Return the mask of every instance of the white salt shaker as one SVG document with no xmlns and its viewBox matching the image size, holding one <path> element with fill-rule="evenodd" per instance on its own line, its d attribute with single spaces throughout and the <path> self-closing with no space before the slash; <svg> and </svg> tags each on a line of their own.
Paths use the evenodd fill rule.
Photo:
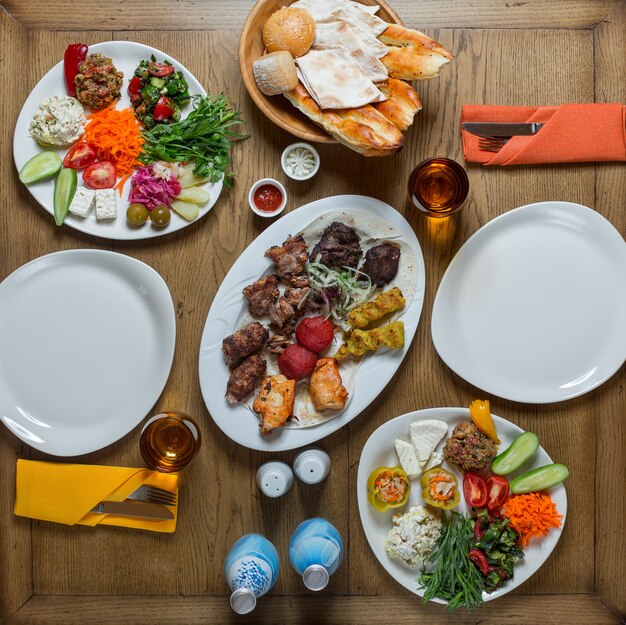
<svg viewBox="0 0 626 625">
<path fill-rule="evenodd" d="M 279 461 L 270 461 L 261 465 L 257 471 L 256 478 L 257 484 L 260 490 L 267 496 L 271 498 L 279 497 L 285 494 L 291 488 L 293 481 L 293 473 L 291 468 L 285 462 Z"/>
<path fill-rule="evenodd" d="M 326 452 L 318 448 L 310 448 L 300 452 L 296 457 L 293 464 L 295 475 L 302 481 L 307 484 L 316 484 L 322 482 L 327 476 L 330 470 L 331 463 L 330 458 Z"/>
</svg>

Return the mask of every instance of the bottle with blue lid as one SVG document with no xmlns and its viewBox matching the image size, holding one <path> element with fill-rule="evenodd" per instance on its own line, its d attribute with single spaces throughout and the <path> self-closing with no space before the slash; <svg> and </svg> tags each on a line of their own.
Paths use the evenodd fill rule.
<svg viewBox="0 0 626 625">
<path fill-rule="evenodd" d="M 232 609 L 239 614 L 246 614 L 252 611 L 256 605 L 257 598 L 266 594 L 275 584 L 279 571 L 279 558 L 277 550 L 271 542 L 259 534 L 246 534 L 236 541 L 226 558 L 224 566 L 225 579 L 232 592 L 230 602 Z"/>
<path fill-rule="evenodd" d="M 330 523 L 322 518 L 314 518 L 303 522 L 296 529 L 290 541 L 289 548 L 289 556 L 292 566 L 301 576 L 306 587 L 311 590 L 318 591 L 326 587 L 331 576 L 336 572 L 343 558 L 343 545 L 341 537 L 337 529 Z"/>
</svg>

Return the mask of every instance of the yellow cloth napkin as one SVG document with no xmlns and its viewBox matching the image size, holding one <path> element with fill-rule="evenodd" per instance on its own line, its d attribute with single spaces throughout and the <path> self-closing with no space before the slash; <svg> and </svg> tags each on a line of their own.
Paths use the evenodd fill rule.
<svg viewBox="0 0 626 625">
<path fill-rule="evenodd" d="M 177 506 L 167 506 L 174 514 L 174 518 L 169 520 L 148 519 L 93 513 L 89 511 L 102 501 L 123 501 L 143 483 L 167 490 L 178 495 L 178 475 L 143 469 L 107 466 L 70 464 L 34 461 L 19 459 L 17 463 L 15 514 L 21 516 L 71 525 L 78 524 L 94 526 L 101 524 L 119 526 L 170 533 L 175 531 L 177 518 Z"/>
</svg>

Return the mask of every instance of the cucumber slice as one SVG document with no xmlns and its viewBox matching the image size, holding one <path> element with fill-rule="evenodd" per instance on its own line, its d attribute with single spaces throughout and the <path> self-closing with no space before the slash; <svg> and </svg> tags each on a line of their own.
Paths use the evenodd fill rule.
<svg viewBox="0 0 626 625">
<path fill-rule="evenodd" d="M 75 169 L 65 168 L 60 171 L 55 180 L 54 195 L 54 217 L 55 221 L 58 226 L 62 225 L 67 214 L 72 200 L 76 191 L 77 183 L 77 173 Z"/>
<path fill-rule="evenodd" d="M 56 152 L 49 151 L 45 151 L 38 154 L 25 163 L 19 173 L 19 179 L 26 185 L 46 179 L 55 175 L 62 168 L 62 161 L 60 157 Z"/>
<path fill-rule="evenodd" d="M 508 448 L 494 459 L 491 466 L 491 470 L 497 475 L 505 475 L 517 469 L 536 454 L 539 444 L 539 439 L 533 432 L 524 432 L 518 436 Z"/>
<path fill-rule="evenodd" d="M 160 89 L 162 89 L 165 85 L 165 80 L 155 76 L 154 76 L 150 78 L 150 84 L 154 87 Z"/>
<path fill-rule="evenodd" d="M 522 494 L 537 491 L 541 491 L 559 484 L 569 477 L 569 470 L 564 464 L 551 464 L 524 473 L 510 482 L 510 489 L 513 494 Z"/>
</svg>

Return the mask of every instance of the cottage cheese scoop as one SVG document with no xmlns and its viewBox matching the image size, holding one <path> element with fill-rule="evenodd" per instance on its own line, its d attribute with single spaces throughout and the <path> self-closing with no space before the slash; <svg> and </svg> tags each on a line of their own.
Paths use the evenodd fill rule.
<svg viewBox="0 0 626 625">
<path fill-rule="evenodd" d="M 29 131 L 30 136 L 40 144 L 46 146 L 67 146 L 77 141 L 83 133 L 87 121 L 82 106 L 78 100 L 69 96 L 51 96 L 40 104 L 30 124 Z"/>
</svg>

